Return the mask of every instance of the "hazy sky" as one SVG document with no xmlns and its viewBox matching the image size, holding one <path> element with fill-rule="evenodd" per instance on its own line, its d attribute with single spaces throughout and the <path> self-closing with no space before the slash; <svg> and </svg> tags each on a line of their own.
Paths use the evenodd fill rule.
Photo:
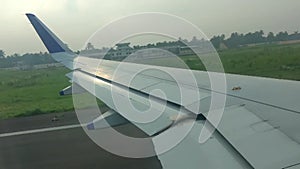
<svg viewBox="0 0 300 169">
<path fill-rule="evenodd" d="M 74 50 L 81 49 L 83 45 L 86 41 L 97 29 L 113 20 L 117 19 L 124 16 L 140 12 L 161 12 L 168 13 L 182 17 L 195 24 L 209 37 L 216 34 L 224 33 L 228 36 L 232 31 L 237 31 L 243 33 L 262 29 L 266 32 L 271 31 L 277 32 L 283 30 L 292 32 L 300 29 L 300 0 L 118 0 L 120 1 L 112 0 L 1 0 L 0 9 L 0 21 L 1 25 L 0 30 L 0 49 L 4 50 L 7 54 L 31 52 L 46 51 L 44 47 L 24 14 L 30 12 L 35 14 L 48 26 L 65 42 Z"/>
</svg>

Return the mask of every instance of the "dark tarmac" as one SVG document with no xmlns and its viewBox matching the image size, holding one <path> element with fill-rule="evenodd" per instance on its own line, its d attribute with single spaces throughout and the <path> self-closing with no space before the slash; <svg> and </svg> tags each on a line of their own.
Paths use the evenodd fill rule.
<svg viewBox="0 0 300 169">
<path fill-rule="evenodd" d="M 161 165 L 157 157 L 146 158 L 142 159 L 136 159 L 121 157 L 110 153 L 104 150 L 94 143 L 86 134 L 81 127 L 75 128 L 45 132 L 21 135 L 5 137 L 0 137 L 0 169 L 160 169 Z M 13 132 L 52 127 L 58 126 L 78 124 L 76 116 L 74 112 L 66 112 L 68 113 L 42 115 L 30 117 L 24 117 L 0 121 L 0 134 Z M 131 124 L 126 124 L 128 125 L 119 126 L 117 130 L 123 130 L 134 135 L 140 135 L 142 138 L 144 134 Z M 52 120 L 55 115 L 60 119 L 53 122 Z"/>
</svg>

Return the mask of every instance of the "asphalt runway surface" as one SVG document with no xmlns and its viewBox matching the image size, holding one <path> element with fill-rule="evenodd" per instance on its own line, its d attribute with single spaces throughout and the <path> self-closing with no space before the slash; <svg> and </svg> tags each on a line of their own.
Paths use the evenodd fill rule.
<svg viewBox="0 0 300 169">
<path fill-rule="evenodd" d="M 120 157 L 104 150 L 94 143 L 86 134 L 81 127 L 73 127 L 68 129 L 64 129 L 51 131 L 45 131 L 41 132 L 10 135 L 10 136 L 3 135 L 3 133 L 13 133 L 21 131 L 29 131 L 37 129 L 78 124 L 77 118 L 75 112 L 66 112 L 68 113 L 42 115 L 30 117 L 24 117 L 5 120 L 0 121 L 0 169 L 158 169 L 162 168 L 160 163 L 157 157 L 139 159 Z M 118 130 L 126 132 L 130 135 L 137 135 L 143 138 L 143 133 L 131 124 L 126 124 L 128 125 L 119 126 Z M 59 119 L 58 121 L 51 121 L 56 114 Z"/>
</svg>

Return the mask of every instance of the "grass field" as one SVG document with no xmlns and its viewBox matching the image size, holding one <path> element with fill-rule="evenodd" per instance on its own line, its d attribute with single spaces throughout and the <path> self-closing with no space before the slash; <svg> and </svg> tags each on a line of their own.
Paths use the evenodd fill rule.
<svg viewBox="0 0 300 169">
<path fill-rule="evenodd" d="M 0 87 L 0 91 L 1 95 L 0 100 L 0 118 L 5 118 L 21 116 L 25 116 L 37 114 L 68 111 L 73 109 L 72 98 L 71 96 L 65 96 L 63 97 L 59 96 L 58 92 L 65 87 L 69 85 L 68 79 L 64 75 L 69 71 L 64 68 L 49 68 L 47 69 L 31 70 L 25 71 L 3 70 L 0 71 L 1 82 Z"/>
<path fill-rule="evenodd" d="M 219 53 L 226 73 L 230 73 L 247 75 L 269 77 L 283 79 L 300 80 L 300 44 L 294 44 L 292 45 L 268 45 L 253 47 L 244 48 L 229 50 L 224 51 Z"/>
<path fill-rule="evenodd" d="M 244 47 L 236 49 L 232 49 L 220 51 L 218 53 L 222 62 L 225 72 L 229 73 L 247 75 L 267 77 L 282 79 L 300 80 L 300 44 L 284 45 L 264 45 L 253 47 Z M 186 66 L 179 61 L 180 59 L 171 57 L 167 58 L 161 57 L 163 58 L 153 58 L 145 60 L 137 60 L 134 62 L 154 65 L 186 68 Z M 180 57 L 186 64 L 190 69 L 199 70 L 206 70 L 199 58 L 194 55 L 190 56 L 182 56 Z M 214 69 L 215 61 L 211 59 L 210 54 L 200 54 L 201 59 L 206 60 L 207 64 L 212 66 L 211 71 L 218 71 Z"/>
<path fill-rule="evenodd" d="M 65 87 L 69 85 L 68 79 L 64 76 L 68 71 L 67 69 L 59 67 L 61 68 L 53 68 L 34 70 L 23 71 L 1 70 L 0 75 L 1 82 L 0 87 L 0 118 L 6 118 L 22 116 L 26 116 L 44 113 L 61 112 L 73 110 L 72 97 L 70 96 L 59 96 L 58 92 Z M 232 49 L 219 52 L 220 57 L 224 66 L 225 72 L 229 73 L 259 76 L 295 80 L 300 80 L 300 44 L 294 44 L 292 45 L 268 45 L 253 47 L 245 47 L 237 49 Z M 182 59 L 184 61 L 193 69 L 201 70 L 205 69 L 195 56 L 183 56 Z M 165 61 L 156 59 L 155 62 L 163 63 Z M 173 63 L 166 61 L 169 65 Z"/>
</svg>

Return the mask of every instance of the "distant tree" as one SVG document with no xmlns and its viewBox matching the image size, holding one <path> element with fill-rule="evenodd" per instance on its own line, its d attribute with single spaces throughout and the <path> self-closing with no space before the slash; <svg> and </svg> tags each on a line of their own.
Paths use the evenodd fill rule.
<svg viewBox="0 0 300 169">
<path fill-rule="evenodd" d="M 228 47 L 232 48 L 239 47 L 237 46 L 241 45 L 241 36 L 236 32 L 235 32 L 231 34 L 230 38 L 228 38 L 225 42 L 225 43 Z"/>
<path fill-rule="evenodd" d="M 251 44 L 256 42 L 256 40 L 253 33 L 251 32 L 247 33 L 244 37 L 244 44 L 243 42 L 244 46 L 246 44 Z"/>
<path fill-rule="evenodd" d="M 225 35 L 223 33 L 220 37 L 223 42 L 225 39 Z"/>
<path fill-rule="evenodd" d="M 95 49 L 91 42 L 88 42 L 86 46 L 86 50 L 91 50 Z"/>
<path fill-rule="evenodd" d="M 0 50 L 0 59 L 5 58 L 5 52 L 2 50 Z"/>
<path fill-rule="evenodd" d="M 137 45 L 133 46 L 133 49 L 140 49 L 141 48 L 140 45 Z"/>
<path fill-rule="evenodd" d="M 225 35 L 223 34 L 220 36 L 212 36 L 214 37 L 210 40 L 213 45 L 216 49 L 219 49 L 222 42 L 223 43 L 224 43 L 225 37 Z"/>
<path fill-rule="evenodd" d="M 255 32 L 255 37 L 258 43 L 260 43 L 265 42 L 264 33 L 264 31 L 262 30 Z"/>
<path fill-rule="evenodd" d="M 264 33 L 263 29 L 262 31 L 261 29 L 259 32 L 260 37 L 263 37 Z"/>
<path fill-rule="evenodd" d="M 267 36 L 267 40 L 268 42 L 272 42 L 275 41 L 275 36 L 273 32 L 269 32 Z"/>
<path fill-rule="evenodd" d="M 288 40 L 289 36 L 287 32 L 286 31 L 284 32 L 279 32 L 276 36 L 276 40 L 279 41 L 283 41 Z"/>
<path fill-rule="evenodd" d="M 9 57 L 16 58 L 20 57 L 20 55 L 16 53 L 14 53 L 14 54 L 9 56 Z"/>
<path fill-rule="evenodd" d="M 253 33 L 249 32 L 250 33 L 247 33 L 244 37 L 242 33 L 241 35 L 240 38 L 242 46 L 243 45 L 248 44 L 252 44 L 265 42 L 264 32 L 261 30 L 259 31 L 257 31 Z"/>
<path fill-rule="evenodd" d="M 176 45 L 179 46 L 183 47 L 187 45 L 188 44 L 188 40 L 184 39 L 183 40 L 180 36 L 177 42 L 176 40 Z"/>
<path fill-rule="evenodd" d="M 289 40 L 300 40 L 300 33 L 297 31 L 293 32 L 295 33 L 289 35 Z"/>
<path fill-rule="evenodd" d="M 147 44 L 148 49 L 149 48 L 152 48 L 156 46 L 153 44 Z"/>
<path fill-rule="evenodd" d="M 191 45 L 196 45 L 198 41 L 197 37 L 195 36 L 193 36 L 192 40 L 190 42 Z"/>
<path fill-rule="evenodd" d="M 188 44 L 189 43 L 187 39 L 182 39 L 181 42 L 185 44 Z"/>
</svg>

